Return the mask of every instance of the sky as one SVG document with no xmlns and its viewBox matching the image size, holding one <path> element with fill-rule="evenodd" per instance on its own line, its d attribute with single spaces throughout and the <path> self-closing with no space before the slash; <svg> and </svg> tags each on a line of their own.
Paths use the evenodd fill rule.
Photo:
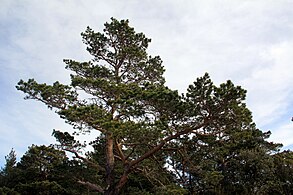
<svg viewBox="0 0 293 195">
<path fill-rule="evenodd" d="M 270 140 L 284 145 L 284 149 L 293 149 L 293 123 L 291 119 L 293 113 L 293 1 L 287 0 L 182 0 L 147 0 L 143 1 L 133 0 L 109 0 L 105 1 L 89 0 L 0 0 L 0 132 L 0 167 L 5 163 L 4 157 L 13 147 L 20 158 L 31 144 L 48 144 L 53 143 L 52 130 L 71 131 L 71 127 L 41 103 L 33 100 L 23 100 L 24 94 L 14 88 L 20 79 L 35 78 L 38 82 L 50 84 L 57 80 L 69 84 L 69 73 L 66 69 L 62 59 L 74 59 L 80 61 L 87 61 L 92 58 L 86 51 L 80 35 L 89 26 L 96 31 L 102 31 L 104 22 L 109 22 L 111 17 L 118 19 L 129 19 L 131 25 L 138 32 L 142 32 L 152 39 L 148 52 L 152 55 L 159 55 L 163 60 L 167 85 L 171 88 L 184 92 L 191 83 L 207 71 L 216 85 L 229 80 L 247 90 L 247 106 L 252 111 L 254 120 L 260 130 L 272 132 Z"/>
</svg>

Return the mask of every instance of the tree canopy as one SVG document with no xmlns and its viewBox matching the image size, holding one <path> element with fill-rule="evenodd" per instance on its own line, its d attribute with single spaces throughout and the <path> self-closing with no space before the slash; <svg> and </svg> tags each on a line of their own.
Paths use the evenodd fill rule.
<svg viewBox="0 0 293 195">
<path fill-rule="evenodd" d="M 161 57 L 148 55 L 147 48 L 151 40 L 142 33 L 138 33 L 130 26 L 128 20 L 119 20 L 112 18 L 110 22 L 105 23 L 103 32 L 96 32 L 89 27 L 81 35 L 83 41 L 93 58 L 87 62 L 80 62 L 70 59 L 65 59 L 66 68 L 71 72 L 71 83 L 67 85 L 56 82 L 51 85 L 39 83 L 33 79 L 26 81 L 20 80 L 16 88 L 26 94 L 25 98 L 41 101 L 79 132 L 99 131 L 99 136 L 89 143 L 94 150 L 85 152 L 88 144 L 79 142 L 71 133 L 54 130 L 53 135 L 59 143 L 53 146 L 32 146 L 17 165 L 12 154 L 7 157 L 7 163 L 1 173 L 1 182 L 2 190 L 37 192 L 46 191 L 50 194 L 58 193 L 79 194 L 93 193 L 110 194 L 247 194 L 292 193 L 292 155 L 291 151 L 279 152 L 281 145 L 266 141 L 272 133 L 259 130 L 252 119 L 252 115 L 245 103 L 246 91 L 239 86 L 235 86 L 230 80 L 218 86 L 214 85 L 207 73 L 189 85 L 185 94 L 180 94 L 166 86 Z M 70 160 L 63 151 L 72 153 L 74 158 Z M 8 179 L 11 169 L 16 174 Z"/>
</svg>

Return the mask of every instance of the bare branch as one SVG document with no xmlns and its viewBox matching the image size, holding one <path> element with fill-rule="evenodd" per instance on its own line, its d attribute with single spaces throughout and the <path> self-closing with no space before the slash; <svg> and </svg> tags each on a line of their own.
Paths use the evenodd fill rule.
<svg viewBox="0 0 293 195">
<path fill-rule="evenodd" d="M 133 153 L 135 149 L 137 146 L 138 145 L 134 145 L 134 147 L 132 147 L 132 149 L 130 153 L 125 157 L 126 160 L 129 159 L 129 158 Z"/>
<path fill-rule="evenodd" d="M 121 147 L 121 143 L 120 142 L 119 144 L 117 139 L 115 139 L 115 146 L 119 156 L 123 163 L 125 163 L 126 157 L 125 159 L 125 155 L 124 155 Z"/>
<path fill-rule="evenodd" d="M 99 192 L 104 193 L 104 191 L 102 187 L 98 185 L 88 182 L 83 182 L 85 181 L 78 180 L 77 182 L 80 184 L 84 185 L 88 187 L 92 190 Z"/>
<path fill-rule="evenodd" d="M 99 170 L 104 170 L 104 168 L 99 165 L 98 164 L 93 162 L 86 158 L 78 154 L 79 153 L 75 150 L 67 148 L 62 149 L 64 150 L 72 153 L 76 156 L 75 157 L 82 160 L 88 164 L 89 164 L 94 167 L 98 169 Z"/>
</svg>

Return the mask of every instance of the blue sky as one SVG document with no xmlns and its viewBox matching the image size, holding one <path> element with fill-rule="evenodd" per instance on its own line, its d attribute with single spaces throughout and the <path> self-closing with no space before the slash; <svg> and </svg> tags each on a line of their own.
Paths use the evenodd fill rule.
<svg viewBox="0 0 293 195">
<path fill-rule="evenodd" d="M 13 147 L 20 158 L 31 144 L 48 144 L 55 141 L 51 135 L 52 129 L 71 130 L 59 117 L 39 102 L 23 100 L 24 94 L 15 90 L 15 85 L 21 79 L 34 78 L 40 82 L 52 83 L 57 80 L 65 83 L 69 83 L 69 72 L 64 69 L 63 58 L 69 58 L 82 61 L 91 59 L 81 41 L 80 33 L 90 26 L 97 31 L 102 30 L 103 24 L 112 17 L 119 19 L 128 19 L 137 32 L 144 32 L 152 41 L 149 52 L 154 55 L 160 55 L 164 62 L 167 84 L 172 88 L 184 92 L 188 85 L 194 81 L 197 77 L 209 72 L 214 82 L 218 84 L 229 79 L 248 90 L 247 99 L 247 105 L 253 113 L 254 120 L 259 128 L 265 131 L 269 130 L 273 132 L 270 140 L 283 143 L 286 148 L 293 148 L 293 124 L 291 120 L 293 112 L 293 1 L 281 0 L 225 0 L 221 1 L 201 0 L 180 1 L 176 0 L 141 1 L 129 0 L 125 1 L 113 0 L 102 1 L 56 0 L 45 1 L 33 0 L 0 0 L 0 134 L 0 165 L 4 164 L 4 157 Z"/>
</svg>

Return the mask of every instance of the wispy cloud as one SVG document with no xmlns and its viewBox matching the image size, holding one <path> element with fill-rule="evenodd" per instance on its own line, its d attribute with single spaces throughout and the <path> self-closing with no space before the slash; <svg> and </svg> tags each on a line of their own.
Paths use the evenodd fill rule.
<svg viewBox="0 0 293 195">
<path fill-rule="evenodd" d="M 267 47 L 264 51 L 261 56 L 267 64 L 264 66 L 260 66 L 254 69 L 251 74 L 243 82 L 245 86 L 249 89 L 250 100 L 250 104 L 253 104 L 254 108 L 253 109 L 258 114 L 254 117 L 263 125 L 271 124 L 275 122 L 285 115 L 290 111 L 292 111 L 292 107 L 290 105 L 293 101 L 292 97 L 293 91 L 292 84 L 293 86 L 293 68 L 292 64 L 293 60 L 292 54 L 293 50 L 293 44 L 293 41 L 283 42 Z M 291 119 L 290 118 L 284 119 L 288 121 Z"/>
</svg>

